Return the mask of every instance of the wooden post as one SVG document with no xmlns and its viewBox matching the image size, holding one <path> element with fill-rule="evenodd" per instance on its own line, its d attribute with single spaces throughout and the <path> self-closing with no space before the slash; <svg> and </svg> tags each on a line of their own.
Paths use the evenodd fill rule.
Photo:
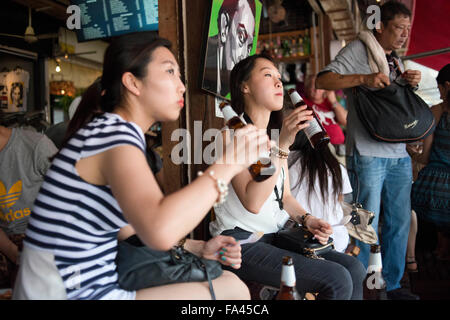
<svg viewBox="0 0 450 320">
<path fill-rule="evenodd" d="M 178 165 L 174 164 L 171 160 L 171 151 L 178 141 L 171 141 L 172 132 L 177 129 L 185 127 L 186 109 L 183 109 L 178 120 L 168 123 L 163 123 L 162 128 L 163 165 L 164 175 L 164 192 L 168 194 L 178 190 L 187 183 L 186 169 L 184 164 Z M 159 14 L 159 36 L 167 39 L 172 42 L 172 50 L 175 54 L 180 66 L 181 73 L 183 74 L 183 68 L 184 64 L 182 38 L 183 40 L 182 27 L 181 0 L 158 0 Z"/>
<path fill-rule="evenodd" d="M 194 163 L 194 152 L 203 152 L 204 146 L 210 142 L 202 142 L 203 134 L 208 128 L 223 128 L 223 120 L 215 116 L 214 97 L 202 90 L 200 80 L 203 64 L 203 43 L 206 39 L 211 1 L 197 0 L 159 0 L 159 35 L 170 40 L 173 44 L 173 51 L 178 53 L 178 59 L 186 87 L 185 100 L 185 107 L 178 121 L 164 124 L 162 128 L 163 152 L 165 183 L 165 191 L 170 193 L 179 189 L 195 179 L 199 170 L 204 170 L 207 166 L 203 161 L 203 156 L 201 163 Z M 170 138 L 173 130 L 186 127 L 191 137 L 190 154 L 190 164 L 176 165 L 170 160 L 171 150 L 179 141 L 171 142 Z M 204 219 L 194 231 L 194 239 L 208 239 L 209 214 Z M 199 124 L 201 123 L 201 135 L 194 135 L 194 126 Z M 201 149 L 195 150 L 194 145 Z M 183 15 L 186 20 L 183 23 Z"/>
</svg>

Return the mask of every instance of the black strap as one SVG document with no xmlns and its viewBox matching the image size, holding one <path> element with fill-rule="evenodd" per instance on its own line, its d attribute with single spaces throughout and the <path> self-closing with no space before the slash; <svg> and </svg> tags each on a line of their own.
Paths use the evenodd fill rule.
<svg viewBox="0 0 450 320">
<path fill-rule="evenodd" d="M 210 275 L 206 266 L 200 258 L 194 254 L 191 255 L 196 259 L 198 265 L 203 269 L 206 275 L 212 300 L 216 300 L 215 292 L 214 291 L 212 281 L 210 277 Z M 183 249 L 183 250 L 187 251 L 184 249 Z"/>
<path fill-rule="evenodd" d="M 216 298 L 213 287 L 212 282 L 210 278 L 210 276 L 207 270 L 206 266 L 203 265 L 207 278 L 209 286 L 210 293 L 212 298 L 212 300 L 216 300 Z"/>
<path fill-rule="evenodd" d="M 282 199 L 283 199 L 284 191 L 284 168 L 282 168 L 282 172 L 283 176 L 281 188 L 281 198 L 278 191 L 277 185 L 275 183 L 274 190 L 276 198 L 277 203 L 278 202 L 280 210 L 283 210 L 284 207 Z"/>
<path fill-rule="evenodd" d="M 276 185 L 275 185 L 274 189 L 276 197 L 276 201 L 278 202 L 280 210 L 283 210 L 283 204 L 282 197 L 280 198 L 278 191 L 278 189 Z M 283 185 L 282 188 L 282 194 L 283 196 L 284 187 Z"/>
<path fill-rule="evenodd" d="M 247 124 L 253 124 L 253 123 L 249 116 L 244 112 L 243 115 L 243 117 Z"/>
</svg>

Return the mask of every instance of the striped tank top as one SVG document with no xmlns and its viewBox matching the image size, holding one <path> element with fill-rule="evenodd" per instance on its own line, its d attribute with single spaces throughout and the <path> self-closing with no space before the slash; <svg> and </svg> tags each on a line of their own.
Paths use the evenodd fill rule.
<svg viewBox="0 0 450 320">
<path fill-rule="evenodd" d="M 128 224 L 109 186 L 91 184 L 81 179 L 75 168 L 75 164 L 80 159 L 95 155 L 121 145 L 133 145 L 145 152 L 145 139 L 142 130 L 135 124 L 124 120 L 117 114 L 105 113 L 80 129 L 55 158 L 45 177 L 31 213 L 24 244 L 34 249 L 51 252 L 54 256 L 56 266 L 62 278 L 69 299 L 121 299 L 130 293 L 119 288 L 115 260 L 117 253 L 117 235 L 120 228 Z"/>
</svg>

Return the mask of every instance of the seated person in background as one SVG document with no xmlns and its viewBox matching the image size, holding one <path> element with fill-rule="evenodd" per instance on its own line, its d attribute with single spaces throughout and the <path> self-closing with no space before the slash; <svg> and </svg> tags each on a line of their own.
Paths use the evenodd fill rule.
<svg viewBox="0 0 450 320">
<path fill-rule="evenodd" d="M 18 128 L 7 128 L 0 125 L 0 243 L 0 287 L 10 287 L 14 281 L 14 270 L 19 263 L 19 256 L 32 205 L 37 195 L 45 174 L 50 165 L 49 157 L 53 156 L 57 151 L 56 147 L 45 135 L 29 130 Z"/>
<path fill-rule="evenodd" d="M 448 64 L 438 72 L 437 82 L 442 103 L 431 108 L 437 124 L 435 132 L 423 140 L 423 152 L 413 158 L 426 166 L 419 173 L 413 185 L 411 195 L 411 201 L 412 207 L 419 217 L 436 225 L 438 232 L 438 241 L 436 253 L 439 259 L 450 260 L 450 64 Z M 412 145 L 407 147 L 412 150 Z"/>
<path fill-rule="evenodd" d="M 77 96 L 71 103 L 69 107 L 69 120 L 58 123 L 51 126 L 45 131 L 45 133 L 53 142 L 58 149 L 61 149 L 64 139 L 68 126 L 69 122 L 73 117 L 80 102 L 82 98 L 81 96 Z"/>
<path fill-rule="evenodd" d="M 288 161 L 289 169 L 289 178 L 291 186 L 291 193 L 307 212 L 312 212 L 317 217 L 326 221 L 333 226 L 333 233 L 331 236 L 334 241 L 335 249 L 340 252 L 344 252 L 348 245 L 349 237 L 346 227 L 343 225 L 339 225 L 344 215 L 340 203 L 343 199 L 343 195 L 353 192 L 352 190 L 346 169 L 343 165 L 339 163 L 328 148 L 322 148 L 317 150 L 313 149 L 309 141 L 302 130 L 296 136 L 294 143 L 291 147 Z"/>
<path fill-rule="evenodd" d="M 251 56 L 241 61 L 233 68 L 230 79 L 231 93 L 231 104 L 236 113 L 262 131 L 266 131 L 268 127 L 279 130 L 279 148 L 272 148 L 271 162 L 277 169 L 270 178 L 260 182 L 254 181 L 248 170 L 244 170 L 233 178 L 229 187 L 229 194 L 225 202 L 218 204 L 215 208 L 216 219 L 210 223 L 210 231 L 213 236 L 220 234 L 232 236 L 239 240 L 248 238 L 252 233 L 260 231 L 265 233 L 258 242 L 242 245 L 242 268 L 233 271 L 242 279 L 276 287 L 280 287 L 280 279 L 283 257 L 289 254 L 293 259 L 296 276 L 296 286 L 299 293 L 304 295 L 308 292 L 318 293 L 318 299 L 362 299 L 363 283 L 366 273 L 361 263 L 354 257 L 332 250 L 323 255 L 324 260 L 312 259 L 301 254 L 276 247 L 274 241 L 276 234 L 284 225 L 290 217 L 301 224 L 311 232 L 320 243 L 326 244 L 333 230 L 329 223 L 315 216 L 314 212 L 308 213 L 291 194 L 286 153 L 294 141 L 296 133 L 309 125 L 305 122 L 312 119 L 312 111 L 305 110 L 307 106 L 301 106 L 293 111 L 279 123 L 271 123 L 276 118 L 271 116 L 283 108 L 283 86 L 279 72 L 270 56 L 261 54 Z"/>
<path fill-rule="evenodd" d="M 316 75 L 309 75 L 305 82 L 305 90 L 306 96 L 304 99 L 305 103 L 312 107 L 316 113 L 325 129 L 330 137 L 330 141 L 336 149 L 336 153 L 340 156 L 345 156 L 345 137 L 343 132 L 341 126 L 345 127 L 347 123 L 347 111 L 338 101 L 334 92 L 315 88 Z"/>
<path fill-rule="evenodd" d="M 227 145 L 223 157 L 209 167 L 204 174 L 182 189 L 164 196 L 146 160 L 146 146 L 144 134 L 156 121 L 173 121 L 177 119 L 184 104 L 185 87 L 180 78 L 180 70 L 168 40 L 160 38 L 149 32 L 120 36 L 110 44 L 105 53 L 101 83 L 101 102 L 89 101 L 85 111 L 80 105 L 67 131 L 72 134 L 54 159 L 34 204 L 26 234 L 19 272 L 13 294 L 14 299 L 194 299 L 210 299 L 209 284 L 205 282 L 179 283 L 130 291 L 120 288 L 115 260 L 118 249 L 117 237 L 120 229 L 130 225 L 144 245 L 156 250 L 169 250 L 198 225 L 214 204 L 221 201 L 227 192 L 223 186 L 257 159 L 259 148 L 268 148 L 267 134 L 258 132 L 254 126 L 245 126 L 238 135 L 248 139 L 237 139 L 233 146 Z M 231 272 L 226 272 L 212 281 L 217 299 L 249 299 L 249 293 L 246 285 Z M 224 247 L 236 249 L 237 261 L 227 258 L 224 263 L 238 269 L 239 245 L 232 237 L 219 237 L 202 254 L 215 253 Z M 246 151 L 248 156 L 243 164 L 232 160 Z"/>
</svg>

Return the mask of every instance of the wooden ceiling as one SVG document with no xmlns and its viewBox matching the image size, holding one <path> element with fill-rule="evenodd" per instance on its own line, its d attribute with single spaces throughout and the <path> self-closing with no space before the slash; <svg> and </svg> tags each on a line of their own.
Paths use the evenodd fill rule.
<svg viewBox="0 0 450 320">
<path fill-rule="evenodd" d="M 355 19 L 353 13 L 352 14 L 351 2 L 347 0 L 318 0 L 323 9 L 330 19 L 332 27 L 335 33 L 339 40 L 347 40 L 345 41 L 353 40 L 356 36 L 357 29 L 355 23 Z"/>
</svg>

